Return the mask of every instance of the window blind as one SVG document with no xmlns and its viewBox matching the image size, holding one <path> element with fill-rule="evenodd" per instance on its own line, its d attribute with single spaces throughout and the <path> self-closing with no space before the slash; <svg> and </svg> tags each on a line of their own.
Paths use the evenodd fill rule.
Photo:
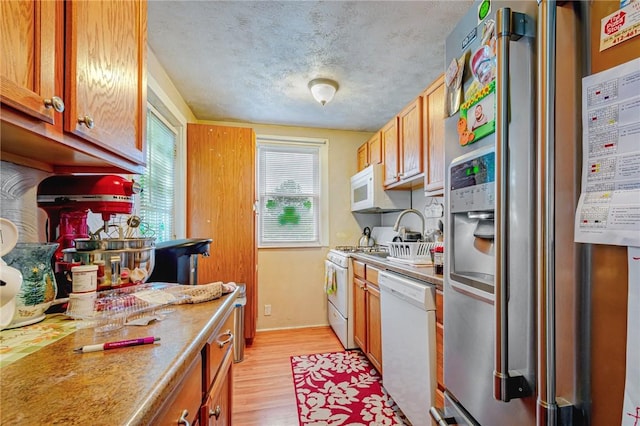
<svg viewBox="0 0 640 426">
<path fill-rule="evenodd" d="M 258 143 L 258 152 L 259 242 L 260 246 L 315 245 L 320 244 L 320 225 L 319 221 L 320 209 L 320 148 L 316 146 L 306 146 L 298 144 L 281 144 L 275 145 Z"/>
<path fill-rule="evenodd" d="M 155 232 L 156 242 L 167 241 L 175 238 L 174 215 L 175 208 L 174 193 L 176 146 L 177 140 L 177 132 L 162 120 L 160 115 L 150 108 L 147 113 L 147 142 L 146 146 L 147 162 L 147 169 L 140 179 L 142 190 L 140 198 L 140 214 L 143 221 L 149 228 Z"/>
</svg>

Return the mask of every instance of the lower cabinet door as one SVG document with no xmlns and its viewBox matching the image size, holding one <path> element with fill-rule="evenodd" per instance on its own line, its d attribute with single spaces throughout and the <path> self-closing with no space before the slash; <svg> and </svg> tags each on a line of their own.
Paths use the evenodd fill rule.
<svg viewBox="0 0 640 426">
<path fill-rule="evenodd" d="M 232 351 L 229 351 L 213 384 L 205 402 L 200 409 L 200 425 L 217 426 L 226 426 L 231 425 L 232 405 L 231 406 L 232 378 Z"/>
<path fill-rule="evenodd" d="M 380 290 L 371 284 L 367 284 L 367 330 L 368 344 L 367 355 L 374 367 L 382 374 L 382 349 L 381 326 L 380 292 Z"/>
<path fill-rule="evenodd" d="M 366 340 L 367 342 L 366 325 L 366 283 L 358 278 L 354 277 L 353 280 L 353 317 L 352 321 L 354 322 L 354 342 L 365 352 L 367 351 Z"/>
<path fill-rule="evenodd" d="M 189 368 L 184 378 L 173 393 L 169 400 L 162 408 L 152 423 L 155 425 L 193 425 L 197 424 L 198 416 L 203 394 L 202 383 L 202 359 L 199 355 Z"/>
</svg>

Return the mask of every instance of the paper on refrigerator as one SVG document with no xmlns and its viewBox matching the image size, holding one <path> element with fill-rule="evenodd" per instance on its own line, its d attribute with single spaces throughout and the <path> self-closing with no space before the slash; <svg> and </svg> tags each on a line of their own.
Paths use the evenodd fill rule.
<svg viewBox="0 0 640 426">
<path fill-rule="evenodd" d="M 640 246 L 640 58 L 593 75 L 583 78 L 582 91 L 583 151 L 582 191 L 575 218 L 575 242 L 632 246 Z"/>
<path fill-rule="evenodd" d="M 628 297 L 627 332 L 626 375 L 622 419 L 622 426 L 634 426 L 639 424 L 640 420 L 640 247 L 628 247 L 629 284 Z"/>
</svg>

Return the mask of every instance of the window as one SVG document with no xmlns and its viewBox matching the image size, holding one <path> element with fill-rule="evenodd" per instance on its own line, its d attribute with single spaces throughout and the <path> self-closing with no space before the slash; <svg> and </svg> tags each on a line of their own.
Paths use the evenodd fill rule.
<svg viewBox="0 0 640 426">
<path fill-rule="evenodd" d="M 155 232 L 156 242 L 167 241 L 175 238 L 175 228 L 174 219 L 175 203 L 174 193 L 177 132 L 161 115 L 157 110 L 150 106 L 147 115 L 147 171 L 139 178 L 143 190 L 140 196 L 140 215 L 146 225 Z"/>
<path fill-rule="evenodd" d="M 294 139 L 257 137 L 258 150 L 257 182 L 259 211 L 258 220 L 258 243 L 260 247 L 321 246 L 325 240 L 323 233 L 326 228 L 321 219 L 325 210 L 322 192 L 323 171 L 326 167 L 326 141 L 314 139 Z"/>
</svg>

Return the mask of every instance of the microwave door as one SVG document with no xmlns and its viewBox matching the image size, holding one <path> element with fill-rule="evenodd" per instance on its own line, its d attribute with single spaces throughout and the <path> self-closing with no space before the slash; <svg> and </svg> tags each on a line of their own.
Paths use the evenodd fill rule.
<svg viewBox="0 0 640 426">
<path fill-rule="evenodd" d="M 359 174 L 354 176 L 351 181 L 351 211 L 357 211 L 373 207 L 373 178 L 372 174 L 369 173 L 365 174 Z"/>
</svg>

